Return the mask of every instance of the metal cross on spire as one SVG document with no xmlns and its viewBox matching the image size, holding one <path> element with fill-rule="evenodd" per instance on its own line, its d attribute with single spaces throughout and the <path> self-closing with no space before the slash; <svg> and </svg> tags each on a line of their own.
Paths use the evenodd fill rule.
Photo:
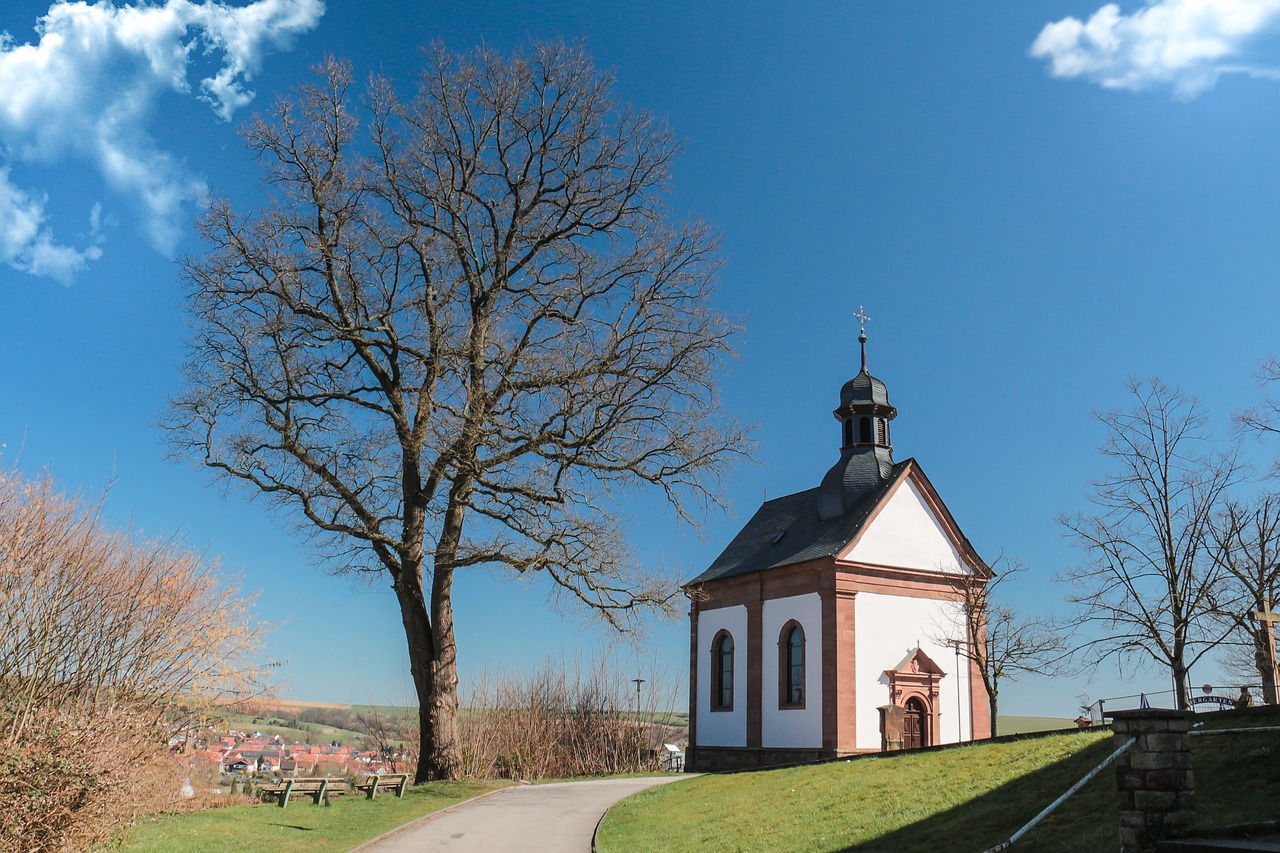
<svg viewBox="0 0 1280 853">
<path fill-rule="evenodd" d="M 866 346 L 867 338 L 865 332 L 865 326 L 870 317 L 866 312 L 861 304 L 854 316 L 859 322 L 860 326 L 859 342 L 861 347 L 861 370 L 866 373 L 867 367 Z"/>
</svg>

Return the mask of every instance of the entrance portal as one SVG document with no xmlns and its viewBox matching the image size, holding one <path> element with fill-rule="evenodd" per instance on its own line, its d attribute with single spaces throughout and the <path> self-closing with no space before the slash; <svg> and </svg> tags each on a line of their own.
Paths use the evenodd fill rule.
<svg viewBox="0 0 1280 853">
<path fill-rule="evenodd" d="M 913 697 L 907 701 L 905 708 L 903 731 L 903 748 L 908 749 L 916 748 L 928 745 L 928 733 L 926 712 L 922 702 L 917 698 Z"/>
</svg>

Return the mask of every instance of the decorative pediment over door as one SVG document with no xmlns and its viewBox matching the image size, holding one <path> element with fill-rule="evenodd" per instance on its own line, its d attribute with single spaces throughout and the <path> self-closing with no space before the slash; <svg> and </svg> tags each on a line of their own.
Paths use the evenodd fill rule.
<svg viewBox="0 0 1280 853">
<path fill-rule="evenodd" d="M 948 674 L 918 647 L 913 649 L 894 667 L 883 672 L 889 682 L 890 704 L 905 708 L 912 699 L 916 700 L 922 708 L 926 719 L 926 730 L 921 732 L 922 745 L 932 745 L 938 742 L 940 711 L 938 698 L 940 680 Z"/>
</svg>

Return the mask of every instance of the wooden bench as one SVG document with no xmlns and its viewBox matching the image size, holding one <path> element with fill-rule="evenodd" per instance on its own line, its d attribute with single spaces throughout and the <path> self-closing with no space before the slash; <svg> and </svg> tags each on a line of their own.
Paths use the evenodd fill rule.
<svg viewBox="0 0 1280 853">
<path fill-rule="evenodd" d="M 394 791 L 398 798 L 403 798 L 409 779 L 409 774 L 387 774 L 383 775 L 369 774 L 363 782 L 353 783 L 352 787 L 361 792 L 365 792 L 368 799 L 372 800 L 378 791 Z"/>
<path fill-rule="evenodd" d="M 346 782 L 323 777 L 315 778 L 296 778 L 282 779 L 277 782 L 261 786 L 258 791 L 268 799 L 275 798 L 282 809 L 288 806 L 291 796 L 302 795 L 311 797 L 314 804 L 330 806 L 330 798 L 346 794 Z"/>
</svg>

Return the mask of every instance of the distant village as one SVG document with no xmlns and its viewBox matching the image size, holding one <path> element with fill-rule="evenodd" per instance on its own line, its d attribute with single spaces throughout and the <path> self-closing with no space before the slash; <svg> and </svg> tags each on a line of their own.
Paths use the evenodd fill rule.
<svg viewBox="0 0 1280 853">
<path fill-rule="evenodd" d="M 227 731 L 224 735 L 211 727 L 204 730 L 185 730 L 172 738 L 169 745 L 178 752 L 179 761 L 195 770 L 204 769 L 214 775 L 270 775 L 320 777 L 342 777 L 358 774 L 380 774 L 411 771 L 412 756 L 408 752 L 363 750 L 334 741 L 319 745 L 304 743 L 285 743 L 283 735 L 268 736 L 260 732 Z"/>
<path fill-rule="evenodd" d="M 231 733 L 210 744 L 202 751 L 193 755 L 192 760 L 206 762 L 223 773 L 254 773 L 269 774 L 278 771 L 283 775 L 342 776 L 354 773 L 402 772 L 404 760 L 385 757 L 373 750 L 359 751 L 349 746 L 298 744 L 284 744 L 282 736 L 264 737 L 257 734 Z"/>
</svg>

